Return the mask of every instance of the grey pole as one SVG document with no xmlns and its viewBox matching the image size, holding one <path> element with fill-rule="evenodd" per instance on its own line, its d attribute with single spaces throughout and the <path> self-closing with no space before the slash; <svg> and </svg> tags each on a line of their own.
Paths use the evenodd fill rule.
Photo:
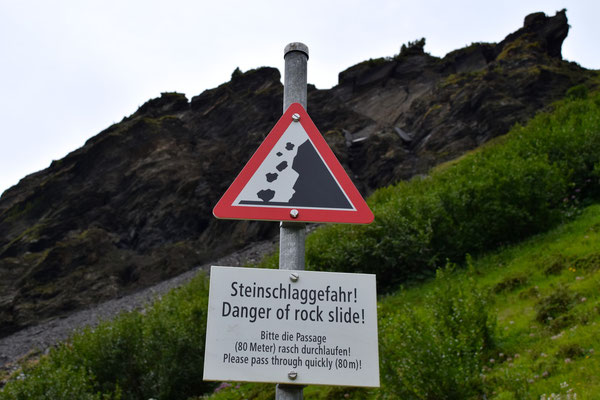
<svg viewBox="0 0 600 400">
<path fill-rule="evenodd" d="M 308 48 L 304 43 L 294 42 L 286 46 L 284 52 L 285 67 L 284 76 L 284 88 L 283 111 L 284 113 L 292 103 L 300 103 L 306 110 L 307 106 L 307 62 L 309 53 Z"/>
<path fill-rule="evenodd" d="M 308 47 L 302 43 L 296 42 L 286 45 L 284 52 L 285 63 L 283 113 L 293 103 L 300 103 L 306 110 L 307 106 L 307 71 Z M 305 223 L 281 222 L 280 227 L 280 242 L 279 269 L 290 270 L 305 270 Z M 303 386 L 279 384 L 276 387 L 276 400 L 303 400 Z"/>
</svg>

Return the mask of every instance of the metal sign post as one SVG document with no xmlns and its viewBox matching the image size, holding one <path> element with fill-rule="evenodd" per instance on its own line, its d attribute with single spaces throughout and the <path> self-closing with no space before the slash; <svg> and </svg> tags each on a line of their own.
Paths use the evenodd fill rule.
<svg viewBox="0 0 600 400">
<path fill-rule="evenodd" d="M 218 381 L 276 382 L 276 400 L 302 400 L 305 385 L 314 384 L 371 387 L 379 387 L 376 290 L 375 276 L 371 274 L 352 274 L 305 271 L 305 222 L 368 224 L 373 221 L 373 214 L 306 112 L 308 46 L 295 42 L 287 45 L 284 52 L 285 66 L 283 114 L 271 131 L 213 209 L 214 217 L 228 219 L 280 221 L 279 271 L 212 266 L 205 351 L 204 379 Z"/>
<path fill-rule="evenodd" d="M 285 112 L 292 103 L 299 103 L 307 110 L 307 74 L 308 48 L 304 43 L 294 42 L 286 46 L 284 52 L 285 67 L 284 80 L 283 112 Z M 280 242 L 279 269 L 290 270 L 305 270 L 305 235 L 306 231 L 304 223 L 280 222 Z M 278 384 L 276 388 L 276 400 L 303 400 L 303 386 Z"/>
</svg>

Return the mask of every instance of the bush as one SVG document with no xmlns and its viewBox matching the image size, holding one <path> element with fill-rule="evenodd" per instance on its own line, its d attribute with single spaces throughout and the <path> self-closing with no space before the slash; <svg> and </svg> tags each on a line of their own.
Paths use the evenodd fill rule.
<svg viewBox="0 0 600 400">
<path fill-rule="evenodd" d="M 569 291 L 567 286 L 561 284 L 548 295 L 540 299 L 535 305 L 536 313 L 536 320 L 541 323 L 545 324 L 549 324 L 554 320 L 566 314 L 577 302 L 578 297 L 576 293 Z"/>
<path fill-rule="evenodd" d="M 72 399 L 91 400 L 107 400 L 112 399 L 117 400 L 121 399 L 119 390 L 115 390 L 113 395 L 103 395 L 94 389 L 93 378 L 84 368 L 67 365 L 61 365 L 52 359 L 46 358 L 34 367 L 25 369 L 16 379 L 7 383 L 4 388 L 0 389 L 0 399 L 21 400 L 29 400 L 33 399 L 40 400 Z"/>
<path fill-rule="evenodd" d="M 519 287 L 523 286 L 528 280 L 527 274 L 523 273 L 519 273 L 507 276 L 495 285 L 493 287 L 493 292 L 497 294 L 497 293 L 508 292 L 512 291 Z"/>
<path fill-rule="evenodd" d="M 545 231 L 570 216 L 587 203 L 600 198 L 600 93 L 582 99 L 570 99 L 557 104 L 553 113 L 537 115 L 527 126 L 517 126 L 506 136 L 458 161 L 439 168 L 424 179 L 418 178 L 376 191 L 368 201 L 375 215 L 375 222 L 368 226 L 331 226 L 318 230 L 307 239 L 306 261 L 310 269 L 377 273 L 379 290 L 389 290 L 405 281 L 429 276 L 448 259 L 459 264 L 467 253 L 480 254 Z"/>
<path fill-rule="evenodd" d="M 424 49 L 426 41 L 425 37 L 414 41 L 409 41 L 408 44 L 404 44 L 401 46 L 400 53 L 395 58 L 400 58 L 413 55 L 420 55 L 424 54 Z"/>
<path fill-rule="evenodd" d="M 205 348 L 205 333 L 208 308 L 208 280 L 203 277 L 195 280 L 193 285 L 186 285 L 155 305 L 151 313 L 147 314 L 144 326 L 144 342 L 143 361 L 146 368 L 146 372 L 143 377 L 142 384 L 146 391 L 144 399 L 152 397 L 158 400 L 163 399 L 186 399 L 193 394 L 203 393 L 212 388 L 214 384 L 203 381 L 204 352 Z"/>
<path fill-rule="evenodd" d="M 586 85 L 582 84 L 571 87 L 567 90 L 566 95 L 567 98 L 580 99 L 586 98 L 588 94 L 589 91 Z"/>
<path fill-rule="evenodd" d="M 203 276 L 199 276 L 183 287 L 172 292 L 143 312 L 124 313 L 112 321 L 100 323 L 96 328 L 87 328 L 72 337 L 69 342 L 61 345 L 52 351 L 40 364 L 25 372 L 26 379 L 19 379 L 9 382 L 0 396 L 1 400 L 33 399 L 125 399 L 145 400 L 152 398 L 159 400 L 166 399 L 184 399 L 210 389 L 215 385 L 202 381 L 203 370 L 206 318 L 208 304 L 208 280 Z"/>
<path fill-rule="evenodd" d="M 436 277 L 436 284 L 430 295 L 426 296 L 422 309 L 417 310 L 407 307 L 402 308 L 394 315 L 381 322 L 381 352 L 387 356 L 380 361 L 385 387 L 392 392 L 390 398 L 415 399 L 469 399 L 483 392 L 483 384 L 480 375 L 485 360 L 494 347 L 495 316 L 489 312 L 486 297 L 476 286 L 473 278 L 449 279 L 452 269 L 438 270 Z"/>
</svg>

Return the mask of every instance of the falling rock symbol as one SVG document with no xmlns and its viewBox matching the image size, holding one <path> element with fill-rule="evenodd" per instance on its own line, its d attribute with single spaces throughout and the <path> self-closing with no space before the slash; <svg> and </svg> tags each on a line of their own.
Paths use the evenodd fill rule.
<svg viewBox="0 0 600 400">
<path fill-rule="evenodd" d="M 353 206 L 335 178 L 319 154 L 305 131 L 300 124 L 292 124 L 282 135 L 266 157 L 261 165 L 238 196 L 235 204 L 244 205 L 271 206 L 281 206 L 328 209 L 353 210 Z"/>
<path fill-rule="evenodd" d="M 264 190 L 262 190 L 257 193 L 257 196 L 265 202 L 267 202 L 272 199 L 275 195 L 275 191 L 268 189 Z"/>
<path fill-rule="evenodd" d="M 278 178 L 278 174 L 276 173 L 267 173 L 266 175 L 266 179 L 269 183 L 274 181 Z"/>
<path fill-rule="evenodd" d="M 286 161 L 284 161 L 282 162 L 276 166 L 276 169 L 281 172 L 282 171 L 286 168 L 287 168 L 288 164 Z"/>
<path fill-rule="evenodd" d="M 291 220 L 303 222 L 346 223 L 369 224 L 375 217 L 312 121 L 300 104 L 294 103 L 287 110 L 214 208 L 213 214 L 218 218 L 281 221 Z M 293 121 L 291 117 L 295 112 L 302 117 L 300 121 Z"/>
</svg>

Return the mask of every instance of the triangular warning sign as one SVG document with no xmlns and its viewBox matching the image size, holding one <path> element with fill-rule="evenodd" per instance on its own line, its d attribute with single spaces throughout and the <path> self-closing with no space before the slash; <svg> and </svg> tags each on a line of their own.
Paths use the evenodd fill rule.
<svg viewBox="0 0 600 400">
<path fill-rule="evenodd" d="M 285 112 L 214 208 L 213 212 L 216 218 L 305 222 L 325 222 L 367 224 L 373 222 L 373 214 L 323 138 L 303 107 L 295 102 Z"/>
</svg>

